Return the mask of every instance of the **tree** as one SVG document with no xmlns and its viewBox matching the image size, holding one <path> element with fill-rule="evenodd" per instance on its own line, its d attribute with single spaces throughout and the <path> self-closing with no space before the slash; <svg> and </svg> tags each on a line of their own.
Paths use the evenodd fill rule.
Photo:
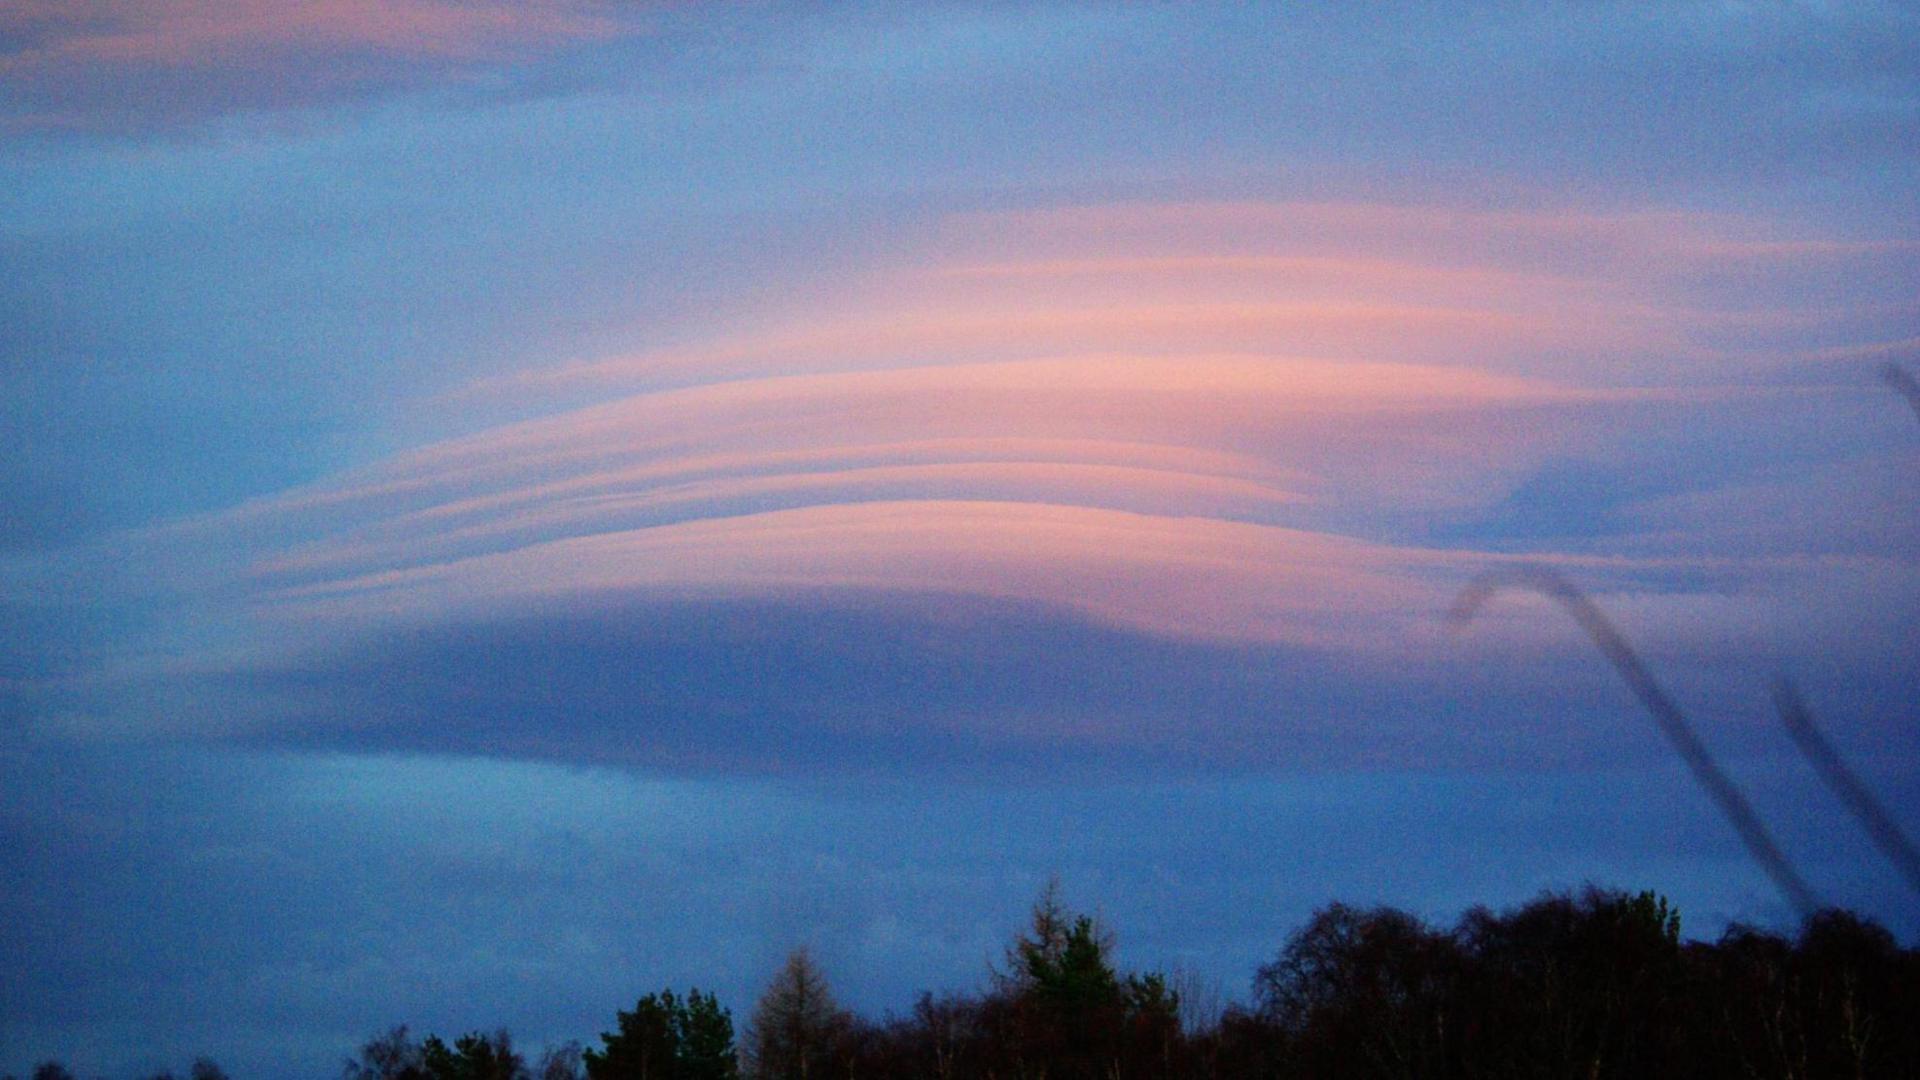
<svg viewBox="0 0 1920 1080">
<path fill-rule="evenodd" d="M 348 1059 L 343 1069 L 343 1080 L 426 1080 L 419 1044 L 411 1039 L 406 1025 L 400 1025 L 369 1039 L 361 1048 L 357 1057 Z"/>
<path fill-rule="evenodd" d="M 1291 1041 L 1299 1069 L 1308 1075 L 1336 1075 L 1359 1064 L 1371 1076 L 1427 1076 L 1439 1071 L 1445 1050 L 1446 1008 L 1459 964 L 1451 937 L 1431 930 L 1414 916 L 1389 908 L 1363 910 L 1336 903 L 1315 913 L 1309 924 L 1292 936 L 1278 958 L 1257 972 L 1254 992 L 1263 1016 Z"/>
<path fill-rule="evenodd" d="M 188 1075 L 189 1080 L 227 1080 L 226 1073 L 211 1059 L 203 1056 L 195 1059 L 191 1064 Z M 147 1080 L 177 1080 L 177 1075 L 168 1069 L 150 1075 Z"/>
<path fill-rule="evenodd" d="M 1683 954 L 1678 941 L 1679 916 L 1665 900 L 1647 891 L 1636 895 L 1590 887 L 1577 896 L 1549 893 L 1499 917 L 1479 908 L 1464 915 L 1455 937 L 1471 961 L 1474 986 L 1468 996 L 1469 1028 L 1478 1033 L 1466 1051 L 1483 1071 L 1511 1075 L 1619 1077 L 1658 1075 L 1698 1064 L 1680 1046 L 1683 1036 L 1678 1019 L 1688 1012 L 1690 993 L 1683 983 Z"/>
<path fill-rule="evenodd" d="M 1159 973 L 1119 975 L 1112 962 L 1113 938 L 1090 915 L 1069 913 L 1060 899 L 1058 881 L 1050 881 L 1033 907 L 1028 933 L 1018 936 L 1007 951 L 1008 970 L 997 979 L 1014 1006 L 1019 1056 L 1032 1065 L 1043 1066 L 1052 1076 L 1108 1076 L 1122 1073 L 1165 1074 L 1179 1041 L 1178 996 Z"/>
<path fill-rule="evenodd" d="M 1691 1031 L 1700 1037 L 1700 1047 L 1711 1051 L 1719 1075 L 1798 1077 L 1811 1075 L 1807 1030 L 1799 1003 L 1801 988 L 1793 945 L 1778 935 L 1736 923 L 1724 931 L 1716 946 L 1690 946 L 1689 960 L 1698 988 L 1688 997 L 1694 1004 Z"/>
<path fill-rule="evenodd" d="M 697 989 L 690 989 L 680 1020 L 681 1045 L 679 1058 L 682 1080 L 733 1080 L 738 1074 L 738 1057 L 730 1011 L 720 1005 L 712 992 L 703 996 Z"/>
<path fill-rule="evenodd" d="M 1031 909 L 1028 932 L 1017 936 L 1007 950 L 1007 971 L 995 973 L 996 981 L 1016 998 L 1066 1009 L 1116 1003 L 1121 995 L 1118 976 L 1108 960 L 1113 937 L 1090 916 L 1068 912 L 1061 899 L 1058 879 L 1049 881 Z"/>
<path fill-rule="evenodd" d="M 1802 1005 L 1815 1036 L 1810 1047 L 1815 1074 L 1858 1077 L 1892 1075 L 1903 1066 L 1920 1060 L 1920 1045 L 1916 1045 L 1912 1021 L 1920 994 L 1916 994 L 1910 954 L 1903 973 L 1902 952 L 1890 933 L 1874 922 L 1841 910 L 1827 909 L 1810 916 L 1803 926 L 1797 951 L 1801 978 Z"/>
<path fill-rule="evenodd" d="M 836 1006 L 825 979 L 805 947 L 794 950 L 759 1000 L 748 1028 L 746 1052 L 750 1074 L 759 1080 L 808 1080 L 826 1075 L 837 1040 L 849 1025 L 849 1018 Z"/>
<path fill-rule="evenodd" d="M 503 1029 L 490 1036 L 476 1032 L 461 1036 L 450 1049 L 438 1036 L 431 1036 L 421 1045 L 421 1059 L 428 1080 L 529 1080 L 524 1060 L 513 1048 L 509 1033 Z"/>
<path fill-rule="evenodd" d="M 906 1057 L 908 1065 L 937 1080 L 949 1080 L 958 1074 L 962 1057 L 978 1034 L 980 1006 L 979 1002 L 950 995 L 937 999 L 930 993 L 923 991 L 915 1004 L 911 1018 L 902 1028 L 900 1041 L 909 1047 Z M 916 1056 L 914 1049 L 923 1051 Z"/>
<path fill-rule="evenodd" d="M 712 993 L 704 994 L 692 988 L 683 1002 L 670 989 L 641 998 L 633 1010 L 617 1013 L 617 1032 L 602 1033 L 603 1050 L 586 1050 L 583 1057 L 589 1080 L 732 1080 L 738 1072 L 731 1016 Z"/>
<path fill-rule="evenodd" d="M 584 1075 L 583 1054 L 580 1044 L 576 1041 L 568 1041 L 557 1046 L 547 1047 L 532 1071 L 536 1080 L 583 1080 Z"/>
</svg>

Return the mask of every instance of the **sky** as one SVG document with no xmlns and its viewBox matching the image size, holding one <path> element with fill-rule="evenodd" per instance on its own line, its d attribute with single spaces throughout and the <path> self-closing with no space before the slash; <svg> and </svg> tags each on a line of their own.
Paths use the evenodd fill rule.
<svg viewBox="0 0 1920 1080">
<path fill-rule="evenodd" d="M 1464 627 L 1445 612 L 1479 575 L 1545 565 L 1586 591 L 1632 641 L 1815 892 L 1920 941 L 1920 907 L 1785 735 L 1769 690 L 1786 677 L 1897 822 L 1920 831 L 1920 420 L 1882 372 L 1920 369 L 1920 15 L 1896 4 L 1714 3 L 1623 5 L 614 4 L 555 0 L 0 0 L 0 950 L 0 1073 L 58 1057 L 85 1074 L 127 1078 L 210 1054 L 237 1077 L 322 1076 L 374 1031 L 511 1029 L 525 1047 L 593 1037 L 644 992 L 697 983 L 743 1015 L 789 949 L 809 944 L 842 999 L 876 1017 L 927 990 L 976 990 L 1047 880 L 1116 929 L 1120 958 L 1231 1000 L 1318 905 L 1387 902 L 1437 921 L 1588 883 L 1665 892 L 1697 938 L 1739 922 L 1790 931 L 1796 916 L 1577 624 L 1545 598 L 1503 591 Z"/>
</svg>

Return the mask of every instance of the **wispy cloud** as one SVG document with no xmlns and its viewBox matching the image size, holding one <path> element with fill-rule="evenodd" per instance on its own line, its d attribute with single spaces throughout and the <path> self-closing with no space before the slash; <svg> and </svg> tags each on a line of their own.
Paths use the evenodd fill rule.
<svg viewBox="0 0 1920 1080">
<path fill-rule="evenodd" d="M 0 7 L 0 82 L 17 96 L 4 122 L 18 130 L 112 129 L 153 125 L 168 126 L 229 111 L 309 105 L 385 87 L 415 85 L 454 75 L 475 65 L 537 56 L 572 42 L 604 40 L 634 31 L 636 11 L 592 0 L 536 0 L 530 3 L 451 0 L 237 0 L 82 0 L 76 3 L 6 0 Z"/>
<path fill-rule="evenodd" d="M 587 0 L 553 0 L 532 4 L 427 0 L 321 0 L 296 4 L 290 0 L 152 0 L 138 3 L 103 0 L 74 3 L 11 0 L 0 9 L 8 35 L 30 42 L 6 57 L 5 69 L 47 68 L 69 63 L 146 64 L 189 67 L 255 59 L 286 51 L 318 53 L 366 50 L 401 55 L 481 55 L 502 47 L 579 37 L 609 36 L 621 27 L 604 5 Z"/>
<path fill-rule="evenodd" d="M 1706 214 L 1491 211 L 1359 203 L 1135 203 L 954 215 L 943 225 L 935 256 L 850 285 L 851 300 L 744 333 L 498 376 L 470 386 L 459 401 L 614 392 L 757 375 L 897 366 L 905 357 L 922 363 L 1094 352 L 1165 354 L 1235 352 L 1360 361 L 1436 364 L 1532 376 L 1564 374 L 1592 384 L 1699 384 L 1755 372 L 1755 361 L 1789 362 L 1813 348 L 1860 348 L 1912 328 L 1920 307 L 1809 289 L 1839 271 L 1898 278 L 1920 254 L 1911 243 L 1779 238 L 1750 220 Z"/>
</svg>

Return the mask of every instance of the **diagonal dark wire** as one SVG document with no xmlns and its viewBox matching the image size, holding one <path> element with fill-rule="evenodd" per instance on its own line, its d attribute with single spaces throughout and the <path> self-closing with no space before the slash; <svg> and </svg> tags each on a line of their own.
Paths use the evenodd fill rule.
<svg viewBox="0 0 1920 1080">
<path fill-rule="evenodd" d="M 1784 725 L 1804 757 L 1812 764 L 1823 780 L 1859 822 L 1872 841 L 1903 876 L 1914 891 L 1920 895 L 1920 852 L 1853 771 L 1841 760 L 1832 744 L 1817 727 L 1807 706 L 1789 681 L 1782 679 L 1774 687 L 1775 702 Z"/>
<path fill-rule="evenodd" d="M 1663 691 L 1625 637 L 1586 595 L 1555 570 L 1535 565 L 1517 565 L 1489 571 L 1467 584 L 1449 615 L 1456 623 L 1471 620 L 1495 592 L 1503 588 L 1532 589 L 1562 604 L 1602 651 L 1653 717 L 1659 729 L 1736 830 L 1749 853 L 1803 918 L 1824 906 L 1789 862 L 1742 793 L 1719 767 L 1673 701 Z"/>
<path fill-rule="evenodd" d="M 1897 391 L 1903 395 L 1915 412 L 1920 417 L 1920 381 L 1897 364 L 1889 363 L 1882 368 L 1883 379 Z"/>
</svg>

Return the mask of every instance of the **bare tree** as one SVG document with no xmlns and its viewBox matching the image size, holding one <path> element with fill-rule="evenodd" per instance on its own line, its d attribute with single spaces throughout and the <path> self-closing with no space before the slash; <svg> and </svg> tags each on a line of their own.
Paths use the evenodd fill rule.
<svg viewBox="0 0 1920 1080">
<path fill-rule="evenodd" d="M 543 1052 L 533 1070 L 534 1076 L 539 1080 L 579 1080 L 584 1074 L 581 1045 L 574 1041 L 569 1041 L 558 1046 L 550 1047 Z"/>
<path fill-rule="evenodd" d="M 1227 1008 L 1227 999 L 1218 979 L 1184 966 L 1175 966 L 1168 979 L 1169 988 L 1177 995 L 1179 1019 L 1183 1033 L 1190 1038 L 1212 1033 L 1218 1028 Z"/>
<path fill-rule="evenodd" d="M 341 1080 L 414 1080 L 425 1076 L 421 1045 L 411 1038 L 406 1025 L 400 1025 L 370 1039 L 362 1046 L 358 1055 L 345 1063 Z"/>
<path fill-rule="evenodd" d="M 745 1052 L 748 1074 L 760 1080 L 808 1080 L 826 1075 L 836 1040 L 849 1022 L 834 1001 L 825 978 L 804 946 L 792 952 L 756 1005 L 746 1033 Z"/>
</svg>

